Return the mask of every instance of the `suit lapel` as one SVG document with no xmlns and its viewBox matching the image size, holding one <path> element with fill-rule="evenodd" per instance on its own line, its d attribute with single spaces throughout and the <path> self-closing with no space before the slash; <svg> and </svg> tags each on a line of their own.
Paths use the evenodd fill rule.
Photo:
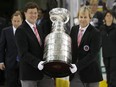
<svg viewBox="0 0 116 87">
<path fill-rule="evenodd" d="M 28 35 L 32 37 L 33 40 L 34 38 L 34 42 L 35 41 L 40 45 L 38 42 L 38 41 L 33 31 L 29 25 L 25 22 L 26 24 L 27 32 L 26 30 L 27 34 L 30 34 Z M 38 33 L 40 34 L 39 30 Z M 40 38 L 41 40 L 41 35 Z"/>
</svg>

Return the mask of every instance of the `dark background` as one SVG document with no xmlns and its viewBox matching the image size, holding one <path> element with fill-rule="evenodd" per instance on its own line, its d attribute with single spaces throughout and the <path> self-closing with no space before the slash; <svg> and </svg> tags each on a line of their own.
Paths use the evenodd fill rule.
<svg viewBox="0 0 116 87">
<path fill-rule="evenodd" d="M 16 3 L 17 0 L 0 0 L 0 17 L 3 17 L 8 20 L 11 18 L 12 13 L 16 10 L 17 10 L 17 6 L 16 8 L 17 4 L 17 1 Z"/>
</svg>

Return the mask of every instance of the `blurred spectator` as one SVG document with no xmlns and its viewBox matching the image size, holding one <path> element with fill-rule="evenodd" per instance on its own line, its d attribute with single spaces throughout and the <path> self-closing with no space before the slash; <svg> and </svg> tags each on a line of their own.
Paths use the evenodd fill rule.
<svg viewBox="0 0 116 87">
<path fill-rule="evenodd" d="M 18 11 L 16 11 L 12 16 L 11 20 L 12 22 L 12 26 L 7 27 L 2 30 L 2 32 L 0 40 L 0 70 L 5 70 L 6 82 L 7 87 L 20 87 L 19 76 L 19 68 L 18 63 L 19 61 L 17 49 L 15 42 L 14 35 L 17 28 L 21 25 L 22 21 L 22 14 Z"/>
<path fill-rule="evenodd" d="M 38 28 L 42 29 L 42 30 L 44 34 L 45 35 L 46 35 L 51 32 L 51 28 L 52 22 L 48 19 L 46 19 L 45 15 L 46 17 L 45 12 L 43 9 L 39 9 L 38 13 L 38 17 L 37 21 L 36 25 L 37 23 Z M 45 31 L 45 29 L 46 29 L 46 30 Z"/>
<path fill-rule="evenodd" d="M 99 6 L 102 6 L 103 11 L 106 11 L 107 9 L 106 4 L 106 0 L 100 0 L 99 2 Z"/>
<path fill-rule="evenodd" d="M 106 73 L 107 79 L 108 87 L 116 87 L 116 24 L 113 23 L 113 19 L 114 19 L 112 12 L 113 11 L 106 11 L 104 15 L 104 23 L 100 28 L 102 35 L 102 47 L 103 61 L 106 69 Z"/>
<path fill-rule="evenodd" d="M 50 33 L 51 29 L 52 23 L 49 17 L 49 11 L 52 10 L 52 9 L 57 7 L 58 5 L 58 4 L 57 0 L 40 0 L 41 4 L 44 4 L 46 6 L 42 7 L 42 5 L 39 4 L 39 6 L 41 6 L 41 10 L 40 8 L 38 15 L 37 25 L 40 25 L 38 26 L 42 28 L 45 35 L 49 33 Z M 46 30 L 43 29 L 48 29 Z"/>
<path fill-rule="evenodd" d="M 106 0 L 106 6 L 108 9 L 112 9 L 113 5 L 113 4 L 115 0 Z"/>
<path fill-rule="evenodd" d="M 112 9 L 114 17 L 114 22 L 116 25 L 116 0 L 115 0 L 113 4 L 113 8 Z"/>
<path fill-rule="evenodd" d="M 40 25 L 41 22 L 44 17 L 44 13 L 43 9 L 39 9 L 38 14 L 37 25 Z"/>
<path fill-rule="evenodd" d="M 99 29 L 99 28 L 103 23 L 103 14 L 102 13 L 98 11 L 98 0 L 90 0 L 90 4 L 91 14 L 92 16 L 91 23 L 95 28 Z"/>
<path fill-rule="evenodd" d="M 47 0 L 47 5 L 46 3 L 47 7 L 47 10 L 50 11 L 52 9 L 57 7 L 58 5 L 58 4 L 57 0 Z"/>
<path fill-rule="evenodd" d="M 48 18 L 49 18 L 49 11 L 53 9 L 54 8 L 58 7 L 58 3 L 57 0 L 40 0 L 41 4 L 44 4 L 46 6 L 42 7 L 39 3 L 39 6 L 43 9 L 45 17 Z"/>
</svg>

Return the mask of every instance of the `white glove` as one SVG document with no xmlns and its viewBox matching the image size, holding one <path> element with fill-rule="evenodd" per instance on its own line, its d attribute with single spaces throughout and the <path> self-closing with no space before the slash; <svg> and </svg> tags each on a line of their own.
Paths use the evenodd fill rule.
<svg viewBox="0 0 116 87">
<path fill-rule="evenodd" d="M 73 67 L 69 67 L 71 72 L 71 73 L 75 73 L 77 70 L 77 68 L 75 64 L 71 64 L 72 66 Z"/>
<path fill-rule="evenodd" d="M 40 61 L 38 65 L 38 69 L 41 70 L 44 68 L 44 67 L 43 63 L 46 61 Z"/>
</svg>

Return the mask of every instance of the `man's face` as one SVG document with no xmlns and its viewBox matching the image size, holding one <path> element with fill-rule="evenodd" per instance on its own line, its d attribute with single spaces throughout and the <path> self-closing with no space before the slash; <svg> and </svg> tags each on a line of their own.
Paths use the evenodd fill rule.
<svg viewBox="0 0 116 87">
<path fill-rule="evenodd" d="M 25 11 L 25 16 L 26 20 L 32 24 L 34 24 L 36 21 L 38 17 L 38 12 L 36 8 L 31 8 L 33 9 L 28 9 L 26 13 Z"/>
<path fill-rule="evenodd" d="M 92 12 L 96 12 L 98 8 L 98 4 L 97 3 L 94 3 L 90 4 L 90 7 Z"/>
<path fill-rule="evenodd" d="M 38 19 L 42 18 L 43 14 L 41 10 L 39 10 L 38 13 Z"/>
<path fill-rule="evenodd" d="M 20 15 L 16 16 L 13 16 L 12 21 L 12 25 L 16 28 L 18 28 L 22 23 L 22 19 Z"/>
<path fill-rule="evenodd" d="M 79 15 L 79 22 L 81 27 L 83 28 L 87 26 L 90 22 L 90 19 L 89 12 L 87 11 L 83 12 L 80 12 Z"/>
</svg>

